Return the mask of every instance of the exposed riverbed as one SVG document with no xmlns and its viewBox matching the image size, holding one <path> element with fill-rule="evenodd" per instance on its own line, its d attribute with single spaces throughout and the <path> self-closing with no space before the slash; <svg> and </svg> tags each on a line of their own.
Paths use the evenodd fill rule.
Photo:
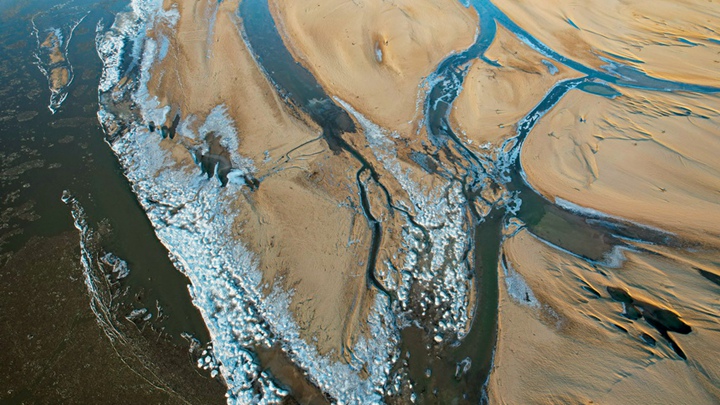
<svg viewBox="0 0 720 405">
<path fill-rule="evenodd" d="M 101 357 L 123 362 L 141 381 L 118 375 L 108 379 L 143 385 L 139 401 L 206 403 L 226 399 L 232 403 L 496 403 L 508 397 L 521 401 L 609 401 L 632 398 L 609 388 L 662 380 L 668 395 L 677 395 L 667 373 L 683 373 L 698 403 L 718 398 L 717 370 L 701 353 L 712 349 L 717 308 L 709 297 L 717 277 L 717 234 L 692 215 L 662 216 L 677 206 L 699 204 L 714 218 L 716 202 L 710 193 L 717 169 L 707 158 L 717 132 L 716 88 L 712 81 L 651 73 L 638 58 L 597 49 L 597 63 L 579 46 L 573 51 L 521 18 L 524 11 L 500 1 L 339 4 L 311 4 L 253 0 L 201 3 L 143 0 L 86 6 L 80 1 L 62 7 L 0 6 L 5 22 L 17 17 L 14 30 L 3 30 L 3 71 L 16 91 L 0 105 L 3 203 L 0 263 L 7 278 L 23 267 L 25 285 L 47 278 L 29 252 L 47 245 L 48 255 L 59 257 L 72 286 L 41 289 L 39 295 L 90 303 L 72 319 L 96 319 L 81 329 L 73 326 L 52 356 L 50 368 L 67 353 L 68 341 L 114 349 Z M 666 153 L 690 192 L 680 197 L 664 178 L 644 182 L 644 167 L 628 152 L 640 143 L 639 162 Z M 31 387 L 11 375 L 10 401 L 44 397 L 38 386 L 52 378 L 40 370 Z M 695 150 L 655 127 L 660 119 L 677 132 L 685 116 L 702 148 Z M 6 295 L 10 306 L 47 312 L 50 299 Z M 624 164 L 638 193 L 638 206 L 611 166 Z M 453 22 L 456 38 L 441 37 L 429 14 Z M 25 330 L 27 316 L 5 315 L 6 330 Z M 624 159 L 607 158 L 603 148 L 620 141 L 630 149 L 617 149 Z M 583 31 L 582 18 L 561 20 L 565 29 Z M 16 365 L 25 348 L 13 334 L 18 350 L 4 363 Z M 682 169 L 700 170 L 702 180 L 691 181 Z M 355 15 L 345 29 L 333 17 Z M 31 61 L 39 68 L 30 72 L 15 67 Z M 39 371 L 48 357 L 40 354 L 33 363 Z M 663 215 L 636 208 L 655 204 Z M 554 181 L 544 181 L 544 160 Z M 588 359 L 571 357 L 582 350 Z"/>
</svg>

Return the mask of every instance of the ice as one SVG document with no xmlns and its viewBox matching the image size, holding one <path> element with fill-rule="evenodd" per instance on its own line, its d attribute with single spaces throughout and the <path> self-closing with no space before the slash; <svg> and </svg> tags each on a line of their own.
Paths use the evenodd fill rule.
<svg viewBox="0 0 720 405">
<path fill-rule="evenodd" d="M 418 283 L 426 291 L 432 291 L 439 300 L 425 303 L 425 307 L 434 306 L 444 322 L 440 323 L 442 333 L 453 333 L 462 339 L 470 323 L 469 302 L 471 269 L 464 256 L 471 243 L 470 231 L 472 224 L 468 222 L 466 211 L 467 202 L 462 193 L 462 184 L 456 181 L 449 181 L 432 189 L 424 189 L 411 178 L 409 172 L 402 169 L 397 154 L 391 133 L 375 124 L 358 112 L 350 104 L 338 98 L 334 99 L 361 124 L 372 152 L 387 172 L 397 180 L 409 197 L 412 211 L 416 213 L 415 220 L 427 233 L 427 239 L 422 231 L 408 220 L 403 230 L 403 245 L 401 251 L 404 256 L 403 267 L 399 269 L 391 269 L 387 262 L 382 264 L 389 268 L 384 271 L 399 271 L 402 275 L 401 282 L 395 290 L 402 305 L 407 305 L 407 299 L 412 283 Z M 429 263 L 422 267 L 418 266 L 420 259 L 418 252 L 425 251 L 430 246 Z"/>
<path fill-rule="evenodd" d="M 172 261 L 191 281 L 189 289 L 194 305 L 199 308 L 213 340 L 213 355 L 217 361 L 217 367 L 228 386 L 228 403 L 279 403 L 286 394 L 261 367 L 251 349 L 257 345 L 270 346 L 278 344 L 301 369 L 306 370 L 310 380 L 341 403 L 377 403 L 382 401 L 391 363 L 396 356 L 397 338 L 396 322 L 387 297 L 378 295 L 368 320 L 372 338 L 359 338 L 354 351 L 357 364 L 350 365 L 332 361 L 318 353 L 315 347 L 300 338 L 300 330 L 289 310 L 290 295 L 276 285 L 268 297 L 263 295 L 257 257 L 235 238 L 233 203 L 240 193 L 248 192 L 242 175 L 255 171 L 253 161 L 238 154 L 238 134 L 225 106 L 217 105 L 208 115 L 197 131 L 201 139 L 211 131 L 219 136 L 221 145 L 231 153 L 234 171 L 230 173 L 228 187 L 220 188 L 215 181 L 208 181 L 200 172 L 177 169 L 165 149 L 160 147 L 158 136 L 148 131 L 146 122 L 163 122 L 170 110 L 147 92 L 147 84 L 156 55 L 162 54 L 154 40 L 145 38 L 145 30 L 155 23 L 172 24 L 177 20 L 176 10 L 162 11 L 159 1 L 132 1 L 132 10 L 118 15 L 108 33 L 98 31 L 96 45 L 105 66 L 98 91 L 102 95 L 112 92 L 119 100 L 124 90 L 116 87 L 124 73 L 121 69 L 125 42 L 142 43 L 140 70 L 132 95 L 141 116 L 128 123 L 128 132 L 113 141 L 111 146 L 122 165 L 134 191 L 153 225 L 160 241 L 167 247 Z M 98 113 L 99 119 L 107 129 L 119 119 L 112 111 L 112 105 L 103 105 Z M 189 136 L 192 123 L 187 121 L 180 135 Z M 367 377 L 361 376 L 360 369 L 367 371 Z"/>
<path fill-rule="evenodd" d="M 102 262 L 112 267 L 112 272 L 114 275 L 116 280 L 122 279 L 128 276 L 130 271 L 126 262 L 113 254 L 108 252 L 101 259 Z"/>
<path fill-rule="evenodd" d="M 509 296 L 516 302 L 520 304 L 534 308 L 539 308 L 540 304 L 527 284 L 522 276 L 516 271 L 512 267 L 506 260 L 502 260 L 502 266 L 505 277 L 505 285 Z"/>
</svg>

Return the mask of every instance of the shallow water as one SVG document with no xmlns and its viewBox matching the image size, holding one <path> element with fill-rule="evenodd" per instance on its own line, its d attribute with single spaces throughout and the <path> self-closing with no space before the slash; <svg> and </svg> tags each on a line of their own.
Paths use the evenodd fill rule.
<svg viewBox="0 0 720 405">
<path fill-rule="evenodd" d="M 180 353 L 189 351 L 190 344 L 181 334 L 187 333 L 206 343 L 210 337 L 200 315 L 192 304 L 187 289 L 188 281 L 170 262 L 167 251 L 157 238 L 144 212 L 138 203 L 114 156 L 104 140 L 104 135 L 97 121 L 97 88 L 101 66 L 95 50 L 95 28 L 98 21 L 112 22 L 115 13 L 127 4 L 122 1 L 73 1 L 51 8 L 56 3 L 47 1 L 7 1 L 0 5 L 0 66 L 4 84 L 0 101 L 0 164 L 2 168 L 0 187 L 2 214 L 0 228 L 0 265 L 12 261 L 15 253 L 46 237 L 49 244 L 60 235 L 76 234 L 69 208 L 60 200 L 64 190 L 71 190 L 85 208 L 88 222 L 93 228 L 102 229 L 104 236 L 94 255 L 104 251 L 111 252 L 128 262 L 129 276 L 120 281 L 119 320 L 135 309 L 146 308 L 154 317 L 142 329 L 156 330 L 154 338 L 163 343 L 149 349 L 161 352 L 177 346 Z M 67 87 L 68 96 L 53 115 L 47 106 L 50 92 L 47 80 L 34 64 L 37 50 L 33 22 L 41 37 L 49 30 L 77 22 L 78 13 L 85 17 L 70 37 L 66 35 L 67 59 L 73 66 L 75 78 Z M 3 330 L 7 331 L 29 321 L 25 316 L 5 317 Z M 42 271 L 32 263 L 25 263 L 30 280 L 43 285 Z M 12 305 L 43 305 L 38 300 L 48 298 L 43 294 L 13 301 Z M 75 244 L 70 251 L 54 250 L 49 254 L 70 254 L 79 266 L 80 246 Z M 86 337 L 78 330 L 67 335 L 73 345 L 83 346 Z M 183 356 L 182 362 L 190 373 L 194 373 L 193 359 Z M 86 303 L 83 309 L 89 312 L 89 297 L 72 297 Z M 77 294 L 77 290 L 62 289 L 62 294 Z M 111 361 L 99 357 L 88 361 Z M 210 386 L 221 385 L 208 379 Z M 37 333 L 53 333 L 49 329 Z M 70 364 L 67 372 L 77 365 Z"/>
</svg>

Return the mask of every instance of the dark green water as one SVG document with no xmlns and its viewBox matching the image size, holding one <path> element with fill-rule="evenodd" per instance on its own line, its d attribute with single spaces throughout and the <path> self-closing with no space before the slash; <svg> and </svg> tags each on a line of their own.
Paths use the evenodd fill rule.
<svg viewBox="0 0 720 405">
<path fill-rule="evenodd" d="M 127 261 L 131 270 L 126 282 L 131 289 L 144 292 L 140 303 L 155 308 L 155 300 L 159 301 L 168 315 L 165 327 L 170 336 L 178 336 L 182 332 L 190 332 L 207 341 L 208 336 L 198 311 L 191 305 L 187 292 L 187 279 L 177 272 L 168 258 L 167 251 L 154 234 L 152 227 L 122 174 L 121 168 L 106 143 L 95 114 L 97 110 L 97 85 L 102 66 L 94 50 L 95 25 L 101 17 L 108 24 L 112 22 L 113 14 L 123 2 L 94 3 L 90 14 L 78 28 L 69 48 L 70 61 L 75 65 L 76 76 L 68 98 L 58 113 L 51 115 L 46 106 L 48 91 L 41 73 L 32 65 L 30 56 L 34 45 L 30 40 L 25 11 L 10 26 L 3 24 L 3 43 L 17 46 L 9 51 L 5 45 L 2 56 L 4 77 L 17 83 L 13 95 L 0 101 L 3 114 L 11 115 L 13 111 L 35 111 L 38 116 L 26 122 L 5 121 L 0 128 L 0 149 L 3 154 L 17 154 L 9 169 L 30 161 L 38 161 L 38 166 L 2 183 L 3 196 L 20 189 L 20 196 L 11 206 L 31 202 L 36 219 L 32 221 L 10 220 L 11 227 L 20 227 L 23 233 L 9 239 L 3 251 L 11 251 L 20 247 L 32 236 L 51 236 L 73 228 L 68 207 L 60 200 L 63 190 L 69 190 L 78 198 L 85 209 L 90 223 L 96 225 L 102 221 L 112 230 L 103 247 Z"/>
<path fill-rule="evenodd" d="M 180 336 L 186 332 L 204 343 L 210 339 L 199 312 L 192 304 L 187 290 L 188 280 L 174 268 L 128 184 L 115 157 L 104 140 L 104 135 L 97 122 L 97 87 L 102 66 L 95 50 L 95 26 L 102 19 L 107 27 L 127 2 L 114 0 L 100 1 L 78 0 L 52 10 L 50 1 L 6 1 L 0 2 L 0 73 L 3 85 L 0 90 L 0 262 L 10 291 L 15 278 L 11 270 L 23 267 L 23 283 L 17 289 L 35 285 L 27 294 L 0 297 L 0 305 L 4 313 L 0 341 L 7 342 L 14 338 L 10 330 L 21 330 L 33 321 L 22 314 L 23 309 L 41 308 L 59 296 L 85 306 L 71 309 L 91 318 L 89 299 L 82 283 L 82 269 L 79 264 L 80 248 L 69 207 L 60 200 L 63 190 L 70 190 L 85 209 L 90 227 L 102 231 L 99 250 L 112 252 L 129 263 L 130 275 L 122 281 L 119 290 L 126 293 L 117 298 L 120 323 L 130 309 L 147 308 L 154 316 L 147 324 L 137 326 L 142 332 L 135 341 L 161 342 L 144 346 L 150 363 L 165 355 L 179 360 L 177 374 L 200 378 L 195 384 L 209 387 L 210 396 L 222 401 L 224 392 L 222 385 L 197 373 L 192 359 L 188 355 L 189 343 Z M 42 37 L 44 30 L 62 26 L 89 12 L 75 31 L 69 46 L 67 57 L 74 67 L 75 77 L 69 88 L 69 97 L 54 116 L 47 107 L 50 93 L 46 79 L 33 63 L 36 46 L 31 19 L 34 15 Z M 92 322 L 68 332 L 66 346 L 104 345 L 96 341 Z M 48 263 L 54 263 L 52 255 L 73 257 L 75 266 L 58 267 L 57 271 L 73 282 L 72 286 L 52 281 L 46 275 Z M 61 324 L 73 324 L 74 312 L 55 314 Z M 114 364 L 107 356 L 98 354 L 97 358 L 86 354 L 84 361 Z M 37 329 L 36 334 L 50 336 L 55 332 L 49 327 Z M 3 362 L 1 374 L 14 375 L 7 362 Z M 47 360 L 38 355 L 25 361 L 40 364 Z M 35 246 L 37 257 L 27 254 L 28 246 Z M 24 381 L 14 379 L 7 384 L 22 386 Z M 80 373 L 71 364 L 65 373 Z M 5 392 L 0 392 L 0 402 L 7 400 Z M 41 402 L 29 389 L 29 397 Z M 135 374 L 128 364 L 127 373 Z"/>
</svg>

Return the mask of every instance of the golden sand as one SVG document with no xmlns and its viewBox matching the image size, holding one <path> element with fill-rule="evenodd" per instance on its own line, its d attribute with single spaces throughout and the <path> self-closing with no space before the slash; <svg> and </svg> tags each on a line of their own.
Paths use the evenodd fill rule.
<svg viewBox="0 0 720 405">
<path fill-rule="evenodd" d="M 56 90 L 61 88 L 67 85 L 69 81 L 69 72 L 67 68 L 63 67 L 58 67 L 51 70 L 50 77 L 51 84 L 52 88 Z"/>
<path fill-rule="evenodd" d="M 409 135 L 414 127 L 410 121 L 419 116 L 417 102 L 423 81 L 450 52 L 463 50 L 471 45 L 478 29 L 477 15 L 472 8 L 465 8 L 457 0 L 399 0 L 390 2 L 381 0 L 361 1 L 330 0 L 319 2 L 306 0 L 288 1 L 272 0 L 271 7 L 289 49 L 313 73 L 327 93 L 347 101 L 362 114 L 383 127 Z"/>
<path fill-rule="evenodd" d="M 291 309 L 306 341 L 317 346 L 320 352 L 341 356 L 363 330 L 354 324 L 364 324 L 373 293 L 366 289 L 365 264 L 370 235 L 364 218 L 347 204 L 357 167 L 346 155 L 334 155 L 320 137 L 319 129 L 291 115 L 257 66 L 240 35 L 240 26 L 235 14 L 239 1 L 227 1 L 220 3 L 214 30 L 209 32 L 207 17 L 217 1 L 200 2 L 180 1 L 177 6 L 181 16 L 174 32 L 164 32 L 162 27 L 156 28 L 155 36 L 168 35 L 172 43 L 166 58 L 154 67 L 150 88 L 164 103 L 180 110 L 183 117 L 195 115 L 199 124 L 216 105 L 225 104 L 238 130 L 240 143 L 239 154 L 253 159 L 263 180 L 258 190 L 251 194 L 237 194 L 236 205 L 238 213 L 236 237 L 257 254 L 268 294 L 274 284 L 293 292 Z M 176 155 L 190 170 L 194 170 L 188 153 L 167 144 L 178 151 Z M 189 146 L 193 141 L 179 136 L 180 141 Z M 175 142 L 165 139 L 166 144 Z"/>
<path fill-rule="evenodd" d="M 541 120 L 529 136 L 521 152 L 521 161 L 530 184 L 551 200 L 558 197 L 582 206 L 672 232 L 697 241 L 720 245 L 720 159 L 716 159 L 720 146 L 720 99 L 716 96 L 653 93 L 622 88 L 623 95 L 613 100 L 575 90 L 571 91 L 548 115 Z"/>
<path fill-rule="evenodd" d="M 611 99 L 573 89 L 532 130 L 519 154 L 529 184 L 552 202 L 557 198 L 603 213 L 673 233 L 688 249 L 633 243 L 639 251 L 623 253 L 627 260 L 618 269 L 591 263 L 544 243 L 525 229 L 503 243 L 502 254 L 512 271 L 522 275 L 533 295 L 506 288 L 506 276 L 500 267 L 499 329 L 494 366 L 488 386 L 491 403 L 716 403 L 720 395 L 720 370 L 715 357 L 720 345 L 717 323 L 720 264 L 716 250 L 720 243 L 720 144 L 720 98 L 713 95 L 654 92 L 617 87 L 622 96 Z M 651 2 L 593 1 L 582 6 L 560 0 L 551 4 L 525 1 L 494 1 L 511 19 L 559 53 L 594 68 L 608 64 L 601 57 L 629 64 L 654 77 L 708 86 L 720 85 L 720 47 L 714 27 L 720 8 L 707 2 Z M 555 82 L 578 74 L 554 62 L 559 71 L 555 76 L 550 75 L 540 55 L 499 27 L 497 37 L 485 56 L 502 64 L 500 68 L 475 60 L 451 116 L 455 129 L 474 144 L 497 144 L 516 133 L 515 124 L 539 102 Z M 693 328 L 689 335 L 669 332 L 689 358 L 685 362 L 652 326 L 642 319 L 633 321 L 622 315 L 622 304 L 611 299 L 606 287 L 624 288 L 636 299 L 677 314 Z M 643 342 L 642 333 L 655 338 L 655 347 Z"/>
<path fill-rule="evenodd" d="M 49 56 L 51 64 L 59 63 L 65 61 L 65 58 L 62 53 L 60 49 L 60 44 L 59 40 L 54 32 L 50 32 L 44 41 L 40 46 L 50 50 Z"/>
<path fill-rule="evenodd" d="M 651 76 L 690 83 L 720 86 L 720 77 L 717 73 L 720 68 L 720 43 L 716 42 L 720 38 L 717 29 L 720 18 L 720 7 L 711 1 L 701 0 L 641 0 L 629 2 L 622 0 L 592 0 L 579 3 L 572 0 L 554 0 L 541 2 L 526 0 L 501 0 L 493 2 L 513 20 L 535 37 L 553 49 L 586 65 L 597 67 L 608 64 L 600 57 L 622 62 L 638 68 Z M 572 21 L 578 28 L 573 27 L 568 20 Z"/>
<path fill-rule="evenodd" d="M 580 74 L 554 62 L 553 66 L 558 70 L 554 75 L 543 62 L 551 63 L 518 39 L 503 27 L 499 25 L 496 39 L 486 53 L 487 58 L 500 64 L 500 67 L 493 66 L 480 59 L 474 60 L 463 85 L 463 89 L 453 106 L 451 121 L 455 130 L 473 145 L 480 146 L 489 143 L 497 147 L 507 138 L 515 135 L 515 124 L 529 112 L 558 81 L 580 76 Z"/>
<path fill-rule="evenodd" d="M 538 305 L 534 307 L 513 298 L 507 293 L 501 268 L 499 313 L 500 327 L 494 365 L 489 384 L 491 403 L 636 403 L 659 404 L 670 402 L 701 404 L 712 404 L 720 394 L 717 384 L 720 368 L 712 355 L 720 350 L 720 332 L 715 328 L 718 286 L 705 279 L 691 266 L 666 256 L 646 253 L 625 253 L 628 259 L 620 269 L 592 265 L 543 243 L 525 230 L 503 243 L 503 254 L 512 269 L 522 275 L 537 299 Z M 665 340 L 643 320 L 633 321 L 621 315 L 623 309 L 621 303 L 612 300 L 606 290 L 608 286 L 626 289 L 635 298 L 678 313 L 694 330 L 688 335 L 670 333 L 689 357 L 688 363 L 676 355 Z M 658 341 L 654 347 L 643 342 L 640 336 L 644 332 Z M 581 288 L 587 287 L 598 292 L 599 296 Z"/>
</svg>

